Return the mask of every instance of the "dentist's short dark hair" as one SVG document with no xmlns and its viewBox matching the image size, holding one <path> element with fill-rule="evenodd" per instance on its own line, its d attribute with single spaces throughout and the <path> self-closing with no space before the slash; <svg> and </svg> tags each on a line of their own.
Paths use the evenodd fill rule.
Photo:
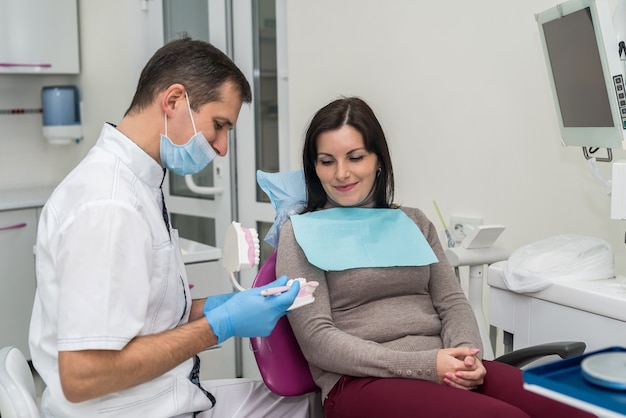
<svg viewBox="0 0 626 418">
<path fill-rule="evenodd" d="M 125 115 L 142 110 L 151 104 L 157 95 L 173 84 L 180 83 L 186 88 L 190 101 L 191 108 L 195 111 L 204 104 L 220 100 L 220 88 L 227 82 L 232 82 L 244 103 L 250 103 L 252 98 L 251 88 L 243 73 L 229 57 L 210 43 L 198 40 L 194 40 L 187 36 L 167 43 L 156 52 L 142 70 L 134 97 Z"/>
</svg>

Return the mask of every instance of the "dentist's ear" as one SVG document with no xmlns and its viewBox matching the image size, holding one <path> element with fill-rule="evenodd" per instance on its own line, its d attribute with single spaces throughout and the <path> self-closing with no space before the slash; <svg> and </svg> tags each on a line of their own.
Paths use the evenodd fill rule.
<svg viewBox="0 0 626 418">
<path fill-rule="evenodd" d="M 186 90 L 184 86 L 179 83 L 175 83 L 168 87 L 162 94 L 160 104 L 162 109 L 164 113 L 171 117 L 174 110 L 181 99 L 185 100 L 185 94 Z"/>
</svg>

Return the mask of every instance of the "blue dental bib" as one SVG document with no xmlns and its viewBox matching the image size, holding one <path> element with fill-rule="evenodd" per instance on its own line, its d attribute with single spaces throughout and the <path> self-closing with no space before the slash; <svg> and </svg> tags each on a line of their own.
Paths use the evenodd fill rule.
<svg viewBox="0 0 626 418">
<path fill-rule="evenodd" d="M 422 232 L 412 220 L 400 209 L 358 208 L 332 208 L 299 215 L 291 216 L 295 237 L 310 263 L 325 271 L 340 271 L 355 268 L 404 266 L 423 266 L 438 262 L 437 258 Z"/>
</svg>

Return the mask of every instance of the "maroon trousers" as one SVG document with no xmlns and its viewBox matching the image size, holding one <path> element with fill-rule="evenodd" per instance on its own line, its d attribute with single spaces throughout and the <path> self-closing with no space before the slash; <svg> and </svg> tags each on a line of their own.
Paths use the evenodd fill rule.
<svg viewBox="0 0 626 418">
<path fill-rule="evenodd" d="M 484 384 L 475 391 L 468 391 L 421 380 L 393 378 L 358 378 L 343 376 L 326 398 L 324 405 L 325 418 L 349 418 L 386 417 L 401 418 L 405 417 L 450 418 L 456 417 L 505 418 L 551 418 L 564 417 L 571 418 L 594 417 L 594 415 L 523 389 L 523 379 L 521 370 L 515 367 L 494 361 L 483 361 L 487 373 Z"/>
</svg>

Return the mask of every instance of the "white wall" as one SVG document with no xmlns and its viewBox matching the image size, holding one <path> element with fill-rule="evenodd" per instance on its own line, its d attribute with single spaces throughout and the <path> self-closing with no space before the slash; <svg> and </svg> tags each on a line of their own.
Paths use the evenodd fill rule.
<svg viewBox="0 0 626 418">
<path fill-rule="evenodd" d="M 160 0 L 151 1 L 147 10 L 141 9 L 141 0 L 108 0 L 104 2 L 88 0 L 78 0 L 81 74 L 77 76 L 61 75 L 54 76 L 26 75 L 0 75 L 0 109 L 31 108 L 41 108 L 41 87 L 48 85 L 67 84 L 78 85 L 83 99 L 82 118 L 84 141 L 77 145 L 53 146 L 48 144 L 42 133 L 42 114 L 10 115 L 0 115 L 0 188 L 13 188 L 46 184 L 56 185 L 84 156 L 94 144 L 104 122 L 118 123 L 130 103 L 141 68 L 163 41 L 160 26 L 154 26 L 162 20 L 161 4 Z"/>
<path fill-rule="evenodd" d="M 358 95 L 367 100 L 377 113 L 386 131 L 391 150 L 397 184 L 396 200 L 405 205 L 421 207 L 441 229 L 432 201 L 436 199 L 447 223 L 450 215 L 469 215 L 483 217 L 484 223 L 503 224 L 507 228 L 497 243 L 511 250 L 554 234 L 575 233 L 602 237 L 613 244 L 619 273 L 626 274 L 624 239 L 625 223 L 610 220 L 610 201 L 605 190 L 592 177 L 581 148 L 562 147 L 534 14 L 556 5 L 556 0 L 501 1 L 497 0 L 467 1 L 359 0 L 288 1 L 288 46 L 291 159 L 292 168 L 300 167 L 300 153 L 305 128 L 310 118 L 318 108 L 340 95 Z M 610 177 L 610 164 L 603 163 L 600 168 L 604 176 Z M 624 151 L 616 150 L 614 158 L 624 158 Z"/>
<path fill-rule="evenodd" d="M 34 185 L 51 184 L 54 180 L 62 177 L 66 171 L 66 166 L 72 166 L 83 154 L 84 144 L 65 146 L 50 146 L 42 134 L 42 115 L 38 113 L 27 114 L 9 115 L 0 114 L 0 188 L 11 188 L 26 185 Z M 41 109 L 41 87 L 48 85 L 76 84 L 77 77 L 73 76 L 2 75 L 0 75 L 0 109 Z"/>
<path fill-rule="evenodd" d="M 162 27 L 157 25 L 162 20 L 161 1 L 150 1 L 146 10 L 141 9 L 141 0 L 107 0 L 106 2 L 86 0 L 79 0 L 81 55 L 81 85 L 85 98 L 85 121 L 88 131 L 88 137 L 95 141 L 104 122 L 118 123 L 131 102 L 141 70 L 147 61 L 163 42 Z"/>
<path fill-rule="evenodd" d="M 598 236 L 611 241 L 617 254 L 618 271 L 626 275 L 624 256 L 624 222 L 609 220 L 609 201 L 605 191 L 592 177 L 580 148 L 562 148 L 533 13 L 555 6 L 556 0 L 502 2 L 497 0 L 467 1 L 361 0 L 289 0 L 288 8 L 289 103 L 292 167 L 299 167 L 302 138 L 308 119 L 321 106 L 341 94 L 362 96 L 373 106 L 385 127 L 391 148 L 397 182 L 396 201 L 422 208 L 440 228 L 431 200 L 436 199 L 447 221 L 450 215 L 478 215 L 487 223 L 504 224 L 507 228 L 498 243 L 510 249 L 555 234 L 569 232 Z M 154 23 L 160 20 L 160 0 L 148 1 L 149 10 L 141 10 L 141 0 L 110 0 L 106 2 L 79 0 L 81 76 L 0 76 L 0 108 L 39 108 L 41 86 L 62 83 L 79 83 L 84 101 L 84 143 L 59 148 L 48 145 L 41 133 L 41 115 L 0 116 L 0 188 L 59 182 L 89 150 L 105 121 L 118 122 L 130 102 L 141 67 L 163 40 Z M 600 164 L 605 176 L 610 177 L 609 164 Z M 615 159 L 624 158 L 624 151 L 616 150 Z"/>
</svg>

